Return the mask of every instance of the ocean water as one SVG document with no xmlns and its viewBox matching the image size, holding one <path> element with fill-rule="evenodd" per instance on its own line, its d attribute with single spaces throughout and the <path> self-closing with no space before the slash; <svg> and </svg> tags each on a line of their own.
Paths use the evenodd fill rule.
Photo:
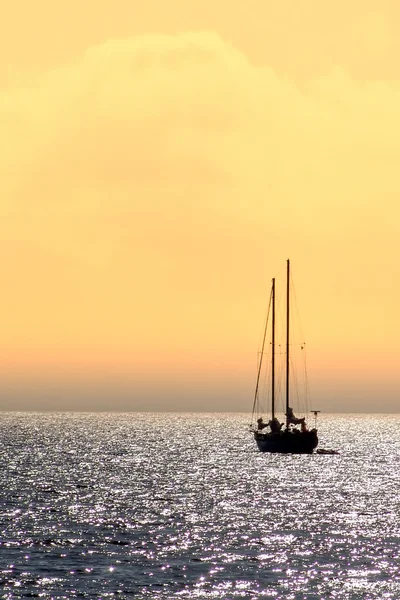
<svg viewBox="0 0 400 600">
<path fill-rule="evenodd" d="M 400 415 L 320 415 L 319 424 L 320 447 L 340 449 L 341 455 L 278 456 L 259 453 L 248 430 L 248 414 L 188 414 L 0 413 L 0 597 L 5 599 L 30 597 L 49 598 L 237 599 L 281 598 L 290 599 L 400 599 Z"/>
</svg>

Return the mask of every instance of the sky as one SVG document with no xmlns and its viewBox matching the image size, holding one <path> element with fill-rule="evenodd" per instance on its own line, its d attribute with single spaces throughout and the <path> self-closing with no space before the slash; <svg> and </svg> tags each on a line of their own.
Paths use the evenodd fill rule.
<svg viewBox="0 0 400 600">
<path fill-rule="evenodd" d="M 398 359 L 400 279 L 399 245 L 400 67 L 400 4 L 395 0 L 339 0 L 328 5 L 315 0 L 249 0 L 245 3 L 228 0 L 116 0 L 20 1 L 4 6 L 0 28 L 0 410 L 180 410 L 250 411 L 254 392 L 257 356 L 272 276 L 283 288 L 286 260 L 290 257 L 307 352 L 312 405 L 326 412 L 397 412 L 400 380 Z"/>
</svg>

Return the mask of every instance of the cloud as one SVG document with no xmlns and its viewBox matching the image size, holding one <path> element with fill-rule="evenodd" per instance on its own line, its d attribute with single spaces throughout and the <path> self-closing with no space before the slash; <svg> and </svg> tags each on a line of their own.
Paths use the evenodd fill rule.
<svg viewBox="0 0 400 600">
<path fill-rule="evenodd" d="M 42 75 L 25 86 L 7 88 L 0 93 L 0 116 L 3 144 L 0 153 L 2 167 L 1 248 L 8 261 L 1 266 L 4 293 L 0 303 L 1 312 L 10 316 L 2 338 L 20 361 L 22 347 L 34 349 L 25 362 L 48 361 L 51 353 L 62 361 L 77 353 L 83 362 L 111 360 L 111 355 L 149 365 L 155 345 L 177 357 L 189 349 L 196 356 L 210 351 L 213 356 L 251 342 L 264 300 L 256 295 L 260 285 L 260 270 L 274 272 L 279 258 L 292 254 L 303 265 L 305 282 L 322 271 L 321 306 L 332 312 L 335 300 L 343 299 L 336 283 L 340 276 L 351 291 L 350 308 L 358 311 L 361 290 L 366 313 L 376 300 L 376 287 L 366 279 L 369 273 L 389 278 L 382 285 L 390 290 L 390 269 L 398 271 L 394 256 L 399 227 L 398 199 L 400 188 L 397 172 L 400 132 L 399 83 L 378 82 L 359 84 L 339 67 L 326 77 L 310 82 L 303 90 L 271 69 L 252 65 L 242 53 L 210 32 L 171 36 L 149 35 L 108 42 L 88 50 L 79 60 Z M 326 334 L 333 344 L 339 343 L 336 324 Z M 381 331 L 387 326 L 375 315 L 375 327 Z M 387 315 L 395 308 L 385 296 Z"/>
</svg>

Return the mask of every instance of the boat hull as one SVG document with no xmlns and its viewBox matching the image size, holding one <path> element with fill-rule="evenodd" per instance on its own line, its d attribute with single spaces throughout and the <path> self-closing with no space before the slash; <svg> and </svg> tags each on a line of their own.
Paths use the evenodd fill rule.
<svg viewBox="0 0 400 600">
<path fill-rule="evenodd" d="M 297 431 L 284 431 L 276 433 L 264 433 L 256 431 L 254 433 L 254 437 L 258 447 L 261 452 L 292 454 L 311 454 L 318 445 L 317 429 L 303 432 Z"/>
</svg>

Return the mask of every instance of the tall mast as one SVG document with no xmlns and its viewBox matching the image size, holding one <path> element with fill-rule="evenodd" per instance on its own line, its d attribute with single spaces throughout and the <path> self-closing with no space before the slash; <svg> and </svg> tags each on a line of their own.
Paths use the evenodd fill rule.
<svg viewBox="0 0 400 600">
<path fill-rule="evenodd" d="M 289 294 L 290 284 L 290 261 L 288 258 L 287 263 L 287 305 L 286 326 L 286 416 L 288 413 L 289 405 L 289 342 L 289 327 L 290 319 L 289 321 L 290 313 L 290 298 Z M 286 428 L 289 424 L 289 419 L 287 415 L 286 418 Z"/>
<path fill-rule="evenodd" d="M 271 369 L 272 381 L 271 386 L 272 384 L 271 395 L 271 403 L 272 421 L 275 417 L 275 277 L 272 280 L 272 364 Z"/>
</svg>

